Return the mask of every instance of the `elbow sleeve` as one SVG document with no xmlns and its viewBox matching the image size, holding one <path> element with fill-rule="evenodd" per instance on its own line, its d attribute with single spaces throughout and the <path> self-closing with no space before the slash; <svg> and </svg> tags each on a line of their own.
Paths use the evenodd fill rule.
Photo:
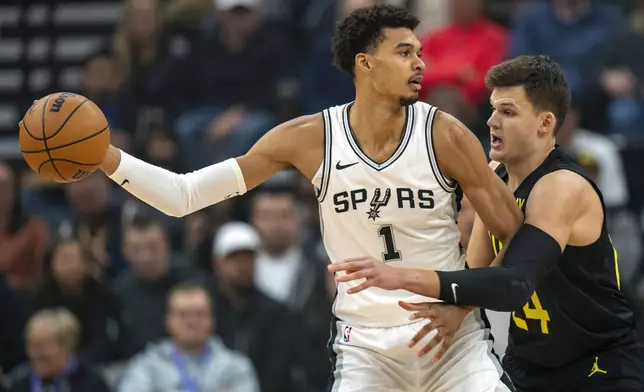
<svg viewBox="0 0 644 392">
<path fill-rule="evenodd" d="M 528 300 L 534 291 L 537 284 L 551 269 L 557 262 L 561 254 L 561 249 L 557 241 L 545 232 L 529 224 L 524 224 L 509 245 L 505 255 L 502 267 L 480 268 L 469 270 L 446 272 L 439 272 L 440 286 L 440 299 L 448 303 L 470 306 L 475 306 L 498 311 L 514 311 L 520 309 Z"/>
<path fill-rule="evenodd" d="M 169 216 L 182 217 L 231 197 L 243 194 L 247 191 L 242 172 L 235 159 L 230 159 L 187 174 L 177 174 L 145 162 L 121 151 L 121 161 L 117 169 L 110 177 L 114 181 L 137 198 Z"/>
</svg>

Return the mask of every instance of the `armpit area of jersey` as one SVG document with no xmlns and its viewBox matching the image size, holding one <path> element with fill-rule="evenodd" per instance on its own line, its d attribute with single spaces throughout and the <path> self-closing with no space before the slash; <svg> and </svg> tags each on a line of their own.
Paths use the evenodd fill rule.
<svg viewBox="0 0 644 392">
<path fill-rule="evenodd" d="M 505 312 L 518 310 L 525 304 L 534 290 L 537 282 L 555 265 L 561 254 L 561 249 L 556 240 L 543 231 L 529 224 L 524 224 L 509 245 L 504 258 L 502 267 L 479 268 L 459 271 L 438 272 L 440 283 L 440 299 L 448 303 L 469 306 L 475 306 L 487 309 Z"/>
</svg>

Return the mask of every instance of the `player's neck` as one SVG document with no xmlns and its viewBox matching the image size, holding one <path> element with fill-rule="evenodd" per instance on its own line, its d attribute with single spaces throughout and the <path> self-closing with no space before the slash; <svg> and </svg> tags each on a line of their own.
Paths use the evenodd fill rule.
<svg viewBox="0 0 644 392">
<path fill-rule="evenodd" d="M 514 192 L 526 178 L 543 163 L 550 153 L 554 148 L 554 144 L 544 149 L 535 152 L 529 155 L 523 155 L 520 159 L 504 162 L 508 173 L 508 184 Z"/>
<path fill-rule="evenodd" d="M 391 140 L 400 140 L 406 115 L 406 109 L 400 106 L 400 103 L 384 100 L 380 97 L 374 99 L 368 96 L 357 95 L 356 99 L 349 112 L 349 120 L 350 126 L 356 137 L 361 144 L 368 149 L 375 148 L 388 144 Z"/>
</svg>

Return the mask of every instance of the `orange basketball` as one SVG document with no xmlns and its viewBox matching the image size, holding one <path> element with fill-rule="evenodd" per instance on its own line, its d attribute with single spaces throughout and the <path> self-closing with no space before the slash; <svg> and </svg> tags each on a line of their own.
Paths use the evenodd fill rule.
<svg viewBox="0 0 644 392">
<path fill-rule="evenodd" d="M 19 143 L 23 157 L 30 167 L 41 177 L 58 182 L 65 183 L 78 181 L 95 171 L 104 158 L 110 143 L 110 133 L 107 120 L 101 110 L 90 100 L 78 94 L 63 92 L 51 94 L 36 101 L 29 109 L 19 124 Z"/>
</svg>

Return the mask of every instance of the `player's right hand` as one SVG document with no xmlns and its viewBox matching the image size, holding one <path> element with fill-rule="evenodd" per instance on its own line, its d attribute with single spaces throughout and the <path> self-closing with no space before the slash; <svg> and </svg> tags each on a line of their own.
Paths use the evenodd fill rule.
<svg viewBox="0 0 644 392">
<path fill-rule="evenodd" d="M 474 308 L 464 307 L 437 302 L 415 303 L 410 303 L 399 300 L 399 306 L 406 310 L 414 313 L 410 316 L 410 320 L 414 320 L 422 318 L 426 318 L 430 320 L 409 342 L 409 347 L 412 348 L 433 330 L 437 330 L 437 335 L 419 351 L 418 356 L 423 357 L 438 345 L 440 345 L 433 358 L 433 362 L 437 362 L 442 358 L 449 348 L 455 335 L 465 318 Z"/>
</svg>

